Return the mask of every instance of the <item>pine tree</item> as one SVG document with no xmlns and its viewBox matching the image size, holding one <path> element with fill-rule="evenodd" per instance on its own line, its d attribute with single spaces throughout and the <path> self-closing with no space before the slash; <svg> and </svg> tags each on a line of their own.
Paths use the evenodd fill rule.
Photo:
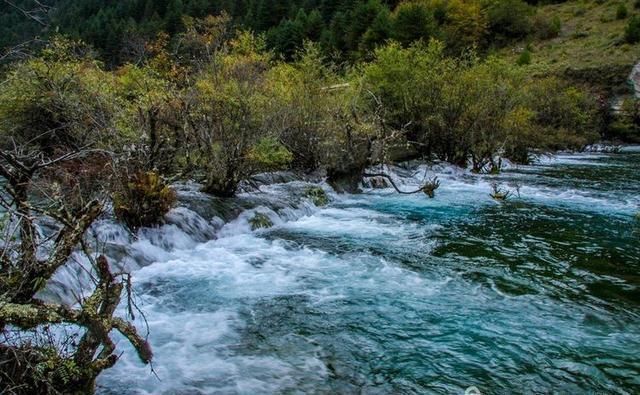
<svg viewBox="0 0 640 395">
<path fill-rule="evenodd" d="M 182 0 L 172 0 L 168 3 L 164 21 L 165 19 L 165 28 L 168 33 L 173 34 L 181 30 L 182 28 L 182 18 L 184 6 L 183 5 Z"/>
</svg>

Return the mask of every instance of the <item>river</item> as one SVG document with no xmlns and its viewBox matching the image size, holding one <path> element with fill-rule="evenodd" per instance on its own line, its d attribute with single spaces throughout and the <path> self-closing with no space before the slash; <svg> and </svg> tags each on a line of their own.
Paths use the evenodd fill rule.
<svg viewBox="0 0 640 395">
<path fill-rule="evenodd" d="M 143 233 L 137 241 L 129 240 L 114 224 L 101 225 L 113 244 L 130 243 L 127 251 L 138 259 L 120 258 L 133 269 L 136 300 L 146 315 L 155 356 L 153 375 L 149 367 L 141 364 L 125 341 L 118 342 L 124 353 L 118 364 L 99 378 L 99 394 L 316 394 L 461 394 L 472 385 L 484 394 L 533 393 L 640 393 L 640 218 L 640 150 L 636 146 L 617 154 L 563 154 L 539 160 L 536 165 L 511 167 L 498 176 L 478 176 L 443 164 L 428 171 L 443 180 L 434 200 L 422 195 L 399 195 L 391 189 L 366 189 L 362 195 L 331 195 L 331 204 L 319 209 L 304 201 L 288 206 L 286 200 L 305 183 L 293 182 L 260 187 L 261 204 L 224 225 L 220 219 L 195 214 L 194 201 L 206 199 L 187 187 L 180 194 L 192 197 L 191 206 L 173 210 L 173 223 Z M 393 170 L 399 183 L 408 190 L 421 183 L 426 167 Z M 246 220 L 256 211 L 269 215 L 276 226 L 252 232 Z M 493 180 L 515 192 L 506 202 L 495 202 L 489 195 Z"/>
</svg>

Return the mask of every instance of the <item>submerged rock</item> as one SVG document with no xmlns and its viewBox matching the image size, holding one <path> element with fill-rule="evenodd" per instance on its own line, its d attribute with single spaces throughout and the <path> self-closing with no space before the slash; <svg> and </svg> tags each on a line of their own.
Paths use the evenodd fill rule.
<svg viewBox="0 0 640 395">
<path fill-rule="evenodd" d="M 359 187 L 362 177 L 362 169 L 349 169 L 345 170 L 332 170 L 327 172 L 327 181 L 332 188 L 339 194 L 345 193 L 356 194 L 361 192 Z"/>
<path fill-rule="evenodd" d="M 365 182 L 365 186 L 367 186 L 374 189 L 383 189 L 391 187 L 388 181 L 388 180 L 383 177 L 371 177 Z"/>
</svg>

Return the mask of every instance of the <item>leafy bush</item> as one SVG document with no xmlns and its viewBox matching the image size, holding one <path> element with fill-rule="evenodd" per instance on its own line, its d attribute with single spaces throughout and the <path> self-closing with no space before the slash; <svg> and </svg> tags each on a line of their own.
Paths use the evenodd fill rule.
<svg viewBox="0 0 640 395">
<path fill-rule="evenodd" d="M 525 48 L 517 59 L 516 64 L 520 66 L 527 65 L 531 64 L 531 51 L 527 48 Z"/>
<path fill-rule="evenodd" d="M 528 105 L 535 113 L 533 120 L 540 135 L 536 144 L 541 148 L 556 149 L 578 149 L 587 144 L 593 143 L 599 138 L 597 117 L 598 109 L 597 99 L 587 92 L 574 87 L 569 86 L 564 82 L 554 78 L 538 80 L 527 86 Z"/>
<path fill-rule="evenodd" d="M 607 138 L 613 139 L 617 139 L 628 142 L 635 143 L 640 142 L 640 102 L 632 98 L 623 101 L 620 111 L 615 118 L 612 123 L 608 125 L 608 129 L 606 132 Z"/>
<path fill-rule="evenodd" d="M 399 4 L 392 15 L 393 25 L 393 32 L 392 37 L 403 45 L 407 46 L 418 40 L 427 40 L 434 35 L 436 28 L 432 13 L 426 2 L 420 1 L 407 1 Z"/>
<path fill-rule="evenodd" d="M 252 230 L 263 229 L 269 228 L 273 226 L 273 223 L 270 218 L 266 215 L 262 213 L 256 213 L 249 221 Z"/>
<path fill-rule="evenodd" d="M 208 68 L 206 72 L 198 74 L 193 85 L 185 92 L 185 99 L 188 110 L 185 115 L 188 126 L 185 133 L 187 141 L 185 148 L 190 157 L 194 158 L 193 167 L 204 170 L 206 177 L 204 191 L 222 197 L 229 197 L 234 195 L 239 182 L 252 174 L 255 164 L 248 160 L 252 148 L 267 133 L 263 123 L 266 118 L 264 109 L 268 99 L 265 93 L 265 76 L 271 56 L 264 51 L 264 38 L 242 31 L 235 39 L 230 42 L 227 50 L 218 54 L 216 61 L 218 66 Z"/>
<path fill-rule="evenodd" d="M 329 203 L 329 199 L 325 191 L 320 187 L 313 186 L 315 187 L 308 187 L 305 191 L 304 196 L 310 199 L 318 207 L 327 205 Z"/>
<path fill-rule="evenodd" d="M 634 15 L 629 21 L 625 29 L 624 38 L 626 42 L 630 44 L 634 44 L 640 42 L 640 16 Z"/>
<path fill-rule="evenodd" d="M 532 24 L 531 17 L 534 11 L 533 7 L 521 0 L 488 0 L 486 8 L 489 21 L 490 30 L 497 39 L 511 39 L 524 37 L 530 33 L 532 29 Z"/>
<path fill-rule="evenodd" d="M 115 214 L 122 221 L 132 230 L 135 231 L 141 227 L 156 225 L 160 223 L 165 215 L 176 202 L 176 197 L 175 193 L 162 179 L 156 172 L 138 172 L 124 181 L 118 191 L 114 193 L 113 198 Z"/>
<path fill-rule="evenodd" d="M 113 94 L 112 84 L 113 78 L 111 74 L 102 70 L 97 62 L 89 57 L 81 57 L 74 54 L 76 43 L 56 38 L 46 47 L 41 57 L 33 58 L 17 64 L 8 72 L 0 90 L 0 145 L 12 139 L 18 144 L 25 143 L 31 148 L 38 149 L 47 155 L 67 152 L 75 148 L 91 144 L 110 144 L 119 139 L 114 124 L 119 101 Z"/>
<path fill-rule="evenodd" d="M 468 49 L 474 47 L 479 46 L 488 32 L 488 19 L 486 14 L 482 8 L 481 2 L 477 0 L 452 0 L 435 2 L 432 8 L 435 7 L 434 14 L 437 20 L 441 21 L 441 28 L 448 53 L 459 54 Z M 444 9 L 444 13 L 441 17 L 436 14 L 439 9 Z"/>
<path fill-rule="evenodd" d="M 438 111 L 447 106 L 446 89 L 457 80 L 458 64 L 453 59 L 445 57 L 444 46 L 441 42 L 433 40 L 428 44 L 419 43 L 405 49 L 397 43 L 391 43 L 375 51 L 375 60 L 364 68 L 364 85 L 375 97 L 370 104 L 384 108 L 385 121 L 396 130 L 405 130 L 407 138 L 416 143 L 417 149 L 427 155 L 431 154 L 437 139 L 445 138 L 451 135 L 448 123 L 449 118 L 440 119 Z"/>
<path fill-rule="evenodd" d="M 263 138 L 249 150 L 248 156 L 249 160 L 253 162 L 262 170 L 266 170 L 270 171 L 282 169 L 289 165 L 293 159 L 293 154 L 280 142 L 273 138 Z"/>
<path fill-rule="evenodd" d="M 544 40 L 551 39 L 556 37 L 560 34 L 562 27 L 562 23 L 559 17 L 555 16 L 550 20 L 538 14 L 534 19 L 533 24 L 533 29 L 537 37 Z"/>
<path fill-rule="evenodd" d="M 307 43 L 303 51 L 299 53 L 296 61 L 292 63 L 279 63 L 268 71 L 265 83 L 269 99 L 264 110 L 267 115 L 263 128 L 278 136 L 278 140 L 292 153 L 291 167 L 306 171 L 315 169 L 321 166 L 333 167 L 342 163 L 353 162 L 358 156 L 354 152 L 365 139 L 361 131 L 367 132 L 365 117 L 359 117 L 358 122 L 351 122 L 353 105 L 357 100 L 359 95 L 357 77 L 350 84 L 348 79 L 338 73 L 335 66 L 323 59 L 318 45 Z"/>
</svg>

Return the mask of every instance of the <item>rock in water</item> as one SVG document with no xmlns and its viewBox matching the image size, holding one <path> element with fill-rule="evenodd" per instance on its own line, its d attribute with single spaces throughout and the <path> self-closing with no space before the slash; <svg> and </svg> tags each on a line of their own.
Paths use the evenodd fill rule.
<svg viewBox="0 0 640 395">
<path fill-rule="evenodd" d="M 383 177 L 372 177 L 369 182 L 372 188 L 377 189 L 384 189 L 389 187 L 390 186 L 388 181 Z"/>
</svg>

